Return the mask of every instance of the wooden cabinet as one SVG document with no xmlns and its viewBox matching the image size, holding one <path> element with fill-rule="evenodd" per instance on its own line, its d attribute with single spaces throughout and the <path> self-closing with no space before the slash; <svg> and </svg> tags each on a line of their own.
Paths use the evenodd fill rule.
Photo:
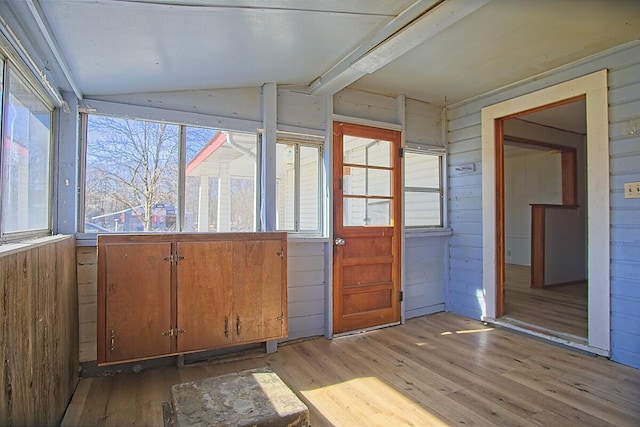
<svg viewBox="0 0 640 427">
<path fill-rule="evenodd" d="M 226 346 L 279 339 L 287 336 L 286 261 L 286 233 L 243 233 L 239 234 L 207 233 L 177 234 L 121 235 L 99 235 L 98 240 L 98 363 L 102 364 L 142 359 L 217 348 Z"/>
</svg>

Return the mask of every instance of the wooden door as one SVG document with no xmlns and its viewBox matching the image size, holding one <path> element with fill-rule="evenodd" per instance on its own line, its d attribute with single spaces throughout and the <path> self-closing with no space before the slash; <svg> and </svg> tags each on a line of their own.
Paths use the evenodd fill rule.
<svg viewBox="0 0 640 427">
<path fill-rule="evenodd" d="M 214 348 L 230 344 L 233 340 L 234 320 L 232 313 L 233 292 L 232 269 L 233 243 L 229 241 L 203 241 L 199 242 L 177 242 L 177 267 L 177 352 L 187 352 Z"/>
<path fill-rule="evenodd" d="M 171 263 L 163 258 L 171 254 L 171 243 L 128 243 L 112 243 L 99 248 L 100 265 L 106 270 L 99 272 L 102 280 L 107 282 L 101 288 L 105 295 L 99 295 L 104 310 L 103 321 L 99 321 L 98 363 L 132 360 L 163 355 L 171 353 L 173 340 L 168 332 L 172 329 L 171 320 Z"/>
<path fill-rule="evenodd" d="M 269 340 L 286 336 L 286 321 L 287 317 L 286 306 L 286 246 L 283 241 L 279 240 L 238 240 L 233 242 L 234 296 L 233 300 L 234 312 L 234 340 L 239 343 Z"/>
<path fill-rule="evenodd" d="M 334 197 L 334 240 L 333 291 L 333 333 L 340 333 L 388 324 L 400 321 L 400 233 L 401 229 L 400 132 L 337 122 L 334 125 L 333 183 Z"/>
</svg>

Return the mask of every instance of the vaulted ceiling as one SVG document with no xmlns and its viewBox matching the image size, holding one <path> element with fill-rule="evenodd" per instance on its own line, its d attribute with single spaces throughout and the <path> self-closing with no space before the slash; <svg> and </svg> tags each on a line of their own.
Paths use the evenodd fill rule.
<svg viewBox="0 0 640 427">
<path fill-rule="evenodd" d="M 363 90 L 392 95 L 399 94 L 440 105 L 455 103 L 640 38 L 640 1 L 635 0 L 189 0 L 9 0 L 0 7 L 4 22 L 38 51 L 52 82 L 63 90 L 75 91 L 78 96 L 244 87 L 254 87 L 270 81 L 308 93 L 329 94 L 348 86 Z"/>
</svg>

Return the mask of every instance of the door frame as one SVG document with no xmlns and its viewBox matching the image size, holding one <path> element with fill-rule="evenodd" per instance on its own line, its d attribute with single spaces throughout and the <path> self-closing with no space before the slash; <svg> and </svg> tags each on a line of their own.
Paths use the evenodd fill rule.
<svg viewBox="0 0 640 427">
<path fill-rule="evenodd" d="M 483 108 L 481 113 L 482 141 L 483 283 L 483 295 L 478 297 L 483 303 L 483 320 L 499 323 L 498 319 L 503 310 L 499 284 L 500 276 L 499 263 L 504 261 L 504 248 L 501 239 L 502 214 L 498 208 L 498 202 L 503 196 L 497 183 L 503 177 L 502 152 L 502 131 L 500 123 L 505 118 L 584 96 L 586 100 L 587 128 L 587 195 L 588 217 L 587 221 L 588 311 L 588 346 L 561 341 L 569 345 L 582 348 L 606 356 L 610 355 L 610 228 L 608 107 L 607 69 L 494 104 Z"/>
</svg>

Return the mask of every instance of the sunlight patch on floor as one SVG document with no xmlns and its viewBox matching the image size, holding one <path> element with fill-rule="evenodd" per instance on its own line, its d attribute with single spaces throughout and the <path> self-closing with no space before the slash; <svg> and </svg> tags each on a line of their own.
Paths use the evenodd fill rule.
<svg viewBox="0 0 640 427">
<path fill-rule="evenodd" d="M 481 329 L 459 330 L 454 332 L 449 331 L 443 332 L 439 335 L 443 336 L 457 334 L 467 334 L 492 331 L 495 329 L 493 328 L 484 328 L 482 329 Z"/>
<path fill-rule="evenodd" d="M 357 421 L 364 419 L 369 420 L 368 426 L 413 425 L 446 426 L 445 422 L 376 377 L 361 377 L 311 390 L 301 391 L 306 400 L 311 404 L 331 423 L 335 425 L 356 425 Z M 401 417 L 401 424 L 397 423 Z"/>
</svg>

